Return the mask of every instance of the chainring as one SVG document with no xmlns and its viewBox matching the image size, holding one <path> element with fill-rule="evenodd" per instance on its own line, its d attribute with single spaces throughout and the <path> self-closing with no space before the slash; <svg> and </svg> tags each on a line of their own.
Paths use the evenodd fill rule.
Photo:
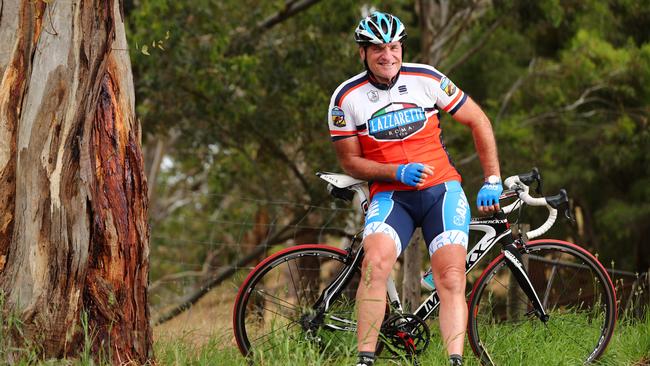
<svg viewBox="0 0 650 366">
<path fill-rule="evenodd" d="M 430 340 L 430 330 L 426 323 L 420 318 L 413 314 L 393 314 L 382 323 L 380 337 L 380 341 L 385 344 L 387 349 L 395 356 L 409 356 L 418 355 L 425 351 L 429 344 Z"/>
</svg>

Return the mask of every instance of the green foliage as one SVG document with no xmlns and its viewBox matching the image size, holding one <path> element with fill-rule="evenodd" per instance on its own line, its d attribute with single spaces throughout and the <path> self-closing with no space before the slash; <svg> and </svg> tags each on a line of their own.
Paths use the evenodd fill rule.
<svg viewBox="0 0 650 366">
<path fill-rule="evenodd" d="M 276 201 L 302 202 L 316 206 L 326 200 L 326 191 L 314 174 L 317 170 L 338 170 L 327 130 L 326 116 L 330 95 L 338 83 L 361 70 L 351 34 L 360 12 L 353 1 L 323 2 L 267 30 L 257 28 L 260 23 L 285 6 L 285 1 L 179 1 L 144 1 L 129 14 L 129 40 L 131 44 L 147 44 L 164 38 L 164 50 L 147 56 L 135 48 L 131 53 L 136 83 L 137 110 L 146 135 L 163 135 L 178 136 L 167 154 L 168 159 L 155 187 L 159 196 L 172 196 L 179 191 L 186 190 L 183 201 L 164 222 L 153 227 L 152 244 L 152 280 L 167 274 L 185 271 L 201 271 L 208 256 L 218 254 L 220 263 L 230 263 L 243 254 L 239 245 L 254 226 L 256 215 L 266 213 L 272 218 L 282 218 L 276 223 L 279 228 L 304 212 L 303 207 L 290 207 L 267 204 Z M 187 292 L 193 288 L 186 283 L 176 288 L 176 292 Z M 310 220 L 316 223 L 321 219 L 317 214 Z"/>
<path fill-rule="evenodd" d="M 496 12 L 509 16 L 478 54 L 457 70 L 454 80 L 479 101 L 492 119 L 499 146 L 502 173 L 507 174 L 528 170 L 533 164 L 541 168 L 548 194 L 555 193 L 559 187 L 566 187 L 574 203 L 586 212 L 585 227 L 578 230 L 569 228 L 552 234 L 561 236 L 570 235 L 583 245 L 600 253 L 605 263 L 615 257 L 623 268 L 643 270 L 634 248 L 644 247 L 642 238 L 647 232 L 649 192 L 647 178 L 650 174 L 648 126 L 650 68 L 647 31 L 638 36 L 627 24 L 650 24 L 647 5 L 632 1 L 592 1 L 582 2 L 560 1 L 538 2 L 504 2 Z M 470 144 L 455 151 L 454 141 L 448 138 L 450 149 L 457 155 L 468 155 L 473 148 Z M 471 172 L 477 171 L 479 165 L 474 161 L 467 166 Z M 482 33 L 486 25 L 479 24 L 472 32 Z M 458 135 L 464 142 L 468 136 Z"/>
<path fill-rule="evenodd" d="M 407 24 L 409 36 L 405 60 L 412 61 L 420 54 L 420 40 L 423 32 L 414 1 L 323 1 L 266 30 L 259 25 L 286 5 L 286 1 L 143 0 L 127 14 L 130 45 L 151 45 L 146 56 L 138 46 L 131 49 L 136 85 L 137 112 L 146 136 L 165 135 L 173 142 L 158 180 L 152 187 L 159 196 L 172 196 L 181 190 L 186 192 L 166 220 L 154 224 L 152 241 L 152 280 L 180 271 L 201 271 L 209 254 L 218 254 L 221 264 L 231 263 L 243 253 L 237 246 L 256 225 L 255 219 L 264 212 L 277 220 L 278 227 L 305 213 L 303 205 L 268 205 L 275 201 L 302 202 L 316 206 L 329 202 L 322 185 L 313 174 L 317 170 L 340 171 L 329 139 L 325 117 L 330 96 L 338 84 L 363 69 L 351 36 L 363 6 L 370 5 L 398 14 Z M 471 21 L 438 67 L 483 107 L 493 122 L 504 177 L 540 166 L 548 195 L 564 186 L 586 217 L 579 228 L 558 224 L 549 236 L 569 237 L 599 253 L 606 263 L 615 258 L 620 267 L 627 269 L 645 266 L 637 253 L 643 246 L 650 219 L 648 103 L 650 95 L 650 3 L 628 0 L 546 0 L 538 2 L 512 0 L 495 2 Z M 464 186 L 471 202 L 483 178 L 469 130 L 445 115 L 442 120 L 446 146 L 464 178 Z M 310 212 L 309 222 L 316 227 L 326 221 L 324 215 Z M 468 2 L 453 2 L 449 11 L 457 11 Z M 542 218 L 534 214 L 529 219 L 533 225 Z M 342 225 L 348 214 L 333 219 Z M 455 65 L 470 50 L 472 56 Z M 184 283 L 177 291 L 189 291 Z"/>
</svg>

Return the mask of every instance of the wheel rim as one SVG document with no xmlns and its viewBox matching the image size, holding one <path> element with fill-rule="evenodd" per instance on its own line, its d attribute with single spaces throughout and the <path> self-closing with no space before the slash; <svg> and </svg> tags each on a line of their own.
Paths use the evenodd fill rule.
<svg viewBox="0 0 650 366">
<path fill-rule="evenodd" d="M 268 352 L 278 347 L 286 347 L 298 343 L 306 343 L 324 350 L 349 353 L 354 347 L 356 325 L 354 307 L 354 296 L 358 279 L 357 273 L 340 298 L 333 302 L 328 313 L 318 316 L 312 307 L 323 290 L 344 267 L 343 257 L 340 253 L 323 249 L 308 249 L 310 250 L 292 252 L 279 256 L 262 267 L 258 271 L 251 279 L 236 309 L 237 313 L 238 341 L 246 354 Z M 337 330 L 351 328 L 347 331 Z"/>
<path fill-rule="evenodd" d="M 531 253 L 524 256 L 528 262 L 527 267 L 533 284 L 550 317 L 546 325 L 533 314 L 532 305 L 518 287 L 504 261 L 499 262 L 488 273 L 477 290 L 472 308 L 473 314 L 470 325 L 470 334 L 475 344 L 474 348 L 485 364 L 492 362 L 496 364 L 525 363 L 525 357 L 534 357 L 535 364 L 575 364 L 593 361 L 602 353 L 613 330 L 614 304 L 608 281 L 600 272 L 588 265 L 589 257 L 575 250 L 561 245 L 546 244 L 531 247 Z M 550 357 L 546 361 L 539 358 Z"/>
</svg>

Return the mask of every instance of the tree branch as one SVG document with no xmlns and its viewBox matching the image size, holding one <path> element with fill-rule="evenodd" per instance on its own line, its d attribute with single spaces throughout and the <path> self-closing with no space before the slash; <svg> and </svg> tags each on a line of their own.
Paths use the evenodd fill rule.
<svg viewBox="0 0 650 366">
<path fill-rule="evenodd" d="M 507 93 L 504 95 L 502 103 L 500 108 L 495 118 L 494 123 L 495 123 L 501 119 L 515 91 L 519 89 L 523 83 L 532 73 L 533 68 L 536 63 L 536 58 L 533 58 L 529 63 L 528 70 L 527 68 L 527 73 L 519 77 L 513 84 L 509 89 Z"/>
<path fill-rule="evenodd" d="M 280 23 L 286 20 L 296 14 L 306 9 L 319 2 L 321 0 L 290 0 L 285 3 L 285 8 L 279 11 L 275 14 L 258 23 L 257 28 L 257 32 L 261 30 L 267 30 Z"/>
<path fill-rule="evenodd" d="M 487 31 L 483 33 L 481 37 L 476 41 L 474 46 L 466 52 L 460 57 L 450 66 L 445 68 L 445 73 L 449 74 L 457 67 L 465 63 L 468 59 L 485 46 L 488 38 L 491 37 L 500 24 L 502 23 L 504 18 L 501 17 L 490 26 Z"/>
<path fill-rule="evenodd" d="M 449 39 L 447 43 L 452 42 L 450 46 L 445 48 L 441 50 L 441 55 L 440 60 L 446 59 L 456 48 L 459 42 L 462 32 L 467 29 L 472 20 L 476 19 L 481 17 L 485 12 L 475 13 L 476 9 L 478 5 L 478 2 L 472 2 L 471 5 L 458 14 L 459 18 L 458 22 L 459 24 L 451 34 Z"/>
<path fill-rule="evenodd" d="M 154 325 L 159 325 L 172 319 L 188 309 L 212 289 L 228 278 L 232 276 L 238 269 L 248 265 L 249 263 L 263 255 L 266 251 L 268 247 L 285 241 L 292 237 L 290 235 L 286 235 L 287 231 L 303 220 L 304 216 L 308 211 L 304 209 L 301 215 L 297 215 L 291 223 L 285 226 L 278 232 L 264 240 L 264 242 L 257 245 L 253 251 L 233 264 L 223 267 L 213 276 L 208 280 L 195 292 L 187 296 L 173 309 L 159 317 L 154 323 Z"/>
<path fill-rule="evenodd" d="M 155 290 L 161 285 L 165 282 L 177 280 L 186 278 L 191 277 L 199 277 L 205 274 L 203 271 L 183 271 L 185 272 L 180 272 L 166 275 L 157 280 L 150 284 L 148 290 L 150 293 Z"/>
<path fill-rule="evenodd" d="M 311 191 L 310 186 L 306 179 L 298 167 L 285 153 L 281 148 L 267 137 L 265 136 L 253 126 L 251 126 L 251 131 L 260 138 L 266 147 L 268 147 L 271 152 L 292 171 L 303 187 L 306 193 L 310 193 Z"/>
<path fill-rule="evenodd" d="M 300 12 L 305 10 L 321 1 L 319 0 L 288 0 L 283 9 L 261 21 L 255 26 L 254 30 L 245 32 L 240 30 L 235 34 L 233 34 L 229 49 L 224 54 L 229 57 L 249 52 L 266 31 L 287 20 Z"/>
</svg>

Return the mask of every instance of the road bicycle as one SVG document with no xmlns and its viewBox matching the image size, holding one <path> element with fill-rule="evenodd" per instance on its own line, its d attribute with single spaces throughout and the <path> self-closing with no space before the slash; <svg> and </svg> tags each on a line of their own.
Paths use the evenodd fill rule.
<svg viewBox="0 0 650 366">
<path fill-rule="evenodd" d="M 603 354 L 613 333 L 617 315 L 615 289 L 606 270 L 593 255 L 576 244 L 554 239 L 530 240 L 548 231 L 554 223 L 559 209 L 569 218 L 568 197 L 564 189 L 556 196 L 534 197 L 530 195 L 530 186 L 535 183 L 540 194 L 542 181 L 538 169 L 531 172 L 510 177 L 504 181 L 505 190 L 500 199 L 514 201 L 491 216 L 472 218 L 470 224 L 470 239 L 477 234 L 481 236 L 465 257 L 467 278 L 477 278 L 469 294 L 468 340 L 472 350 L 482 364 L 488 365 L 512 363 L 513 354 L 520 352 L 552 353 L 553 364 L 591 363 Z M 356 342 L 356 324 L 355 295 L 357 286 L 363 279 L 360 269 L 363 256 L 360 232 L 345 249 L 319 244 L 296 245 L 272 254 L 253 269 L 241 285 L 234 305 L 233 326 L 237 344 L 242 354 L 247 356 L 289 343 L 310 343 L 325 352 L 353 352 Z M 391 277 L 388 281 L 386 317 L 381 325 L 377 353 L 387 349 L 393 356 L 415 358 L 428 348 L 431 335 L 426 321 L 433 316 L 440 302 L 436 291 L 431 292 L 412 314 L 403 310 L 394 281 Z M 335 197 L 350 201 L 357 195 L 360 210 L 366 212 L 368 204 L 363 182 L 342 174 L 318 173 L 319 177 L 328 182 L 328 190 Z M 540 227 L 523 234 L 513 235 L 508 216 L 519 218 L 525 205 L 547 207 L 549 216 Z M 498 242 L 502 248 L 477 277 L 472 272 Z M 526 345 L 527 350 L 520 349 L 519 344 Z"/>
</svg>

